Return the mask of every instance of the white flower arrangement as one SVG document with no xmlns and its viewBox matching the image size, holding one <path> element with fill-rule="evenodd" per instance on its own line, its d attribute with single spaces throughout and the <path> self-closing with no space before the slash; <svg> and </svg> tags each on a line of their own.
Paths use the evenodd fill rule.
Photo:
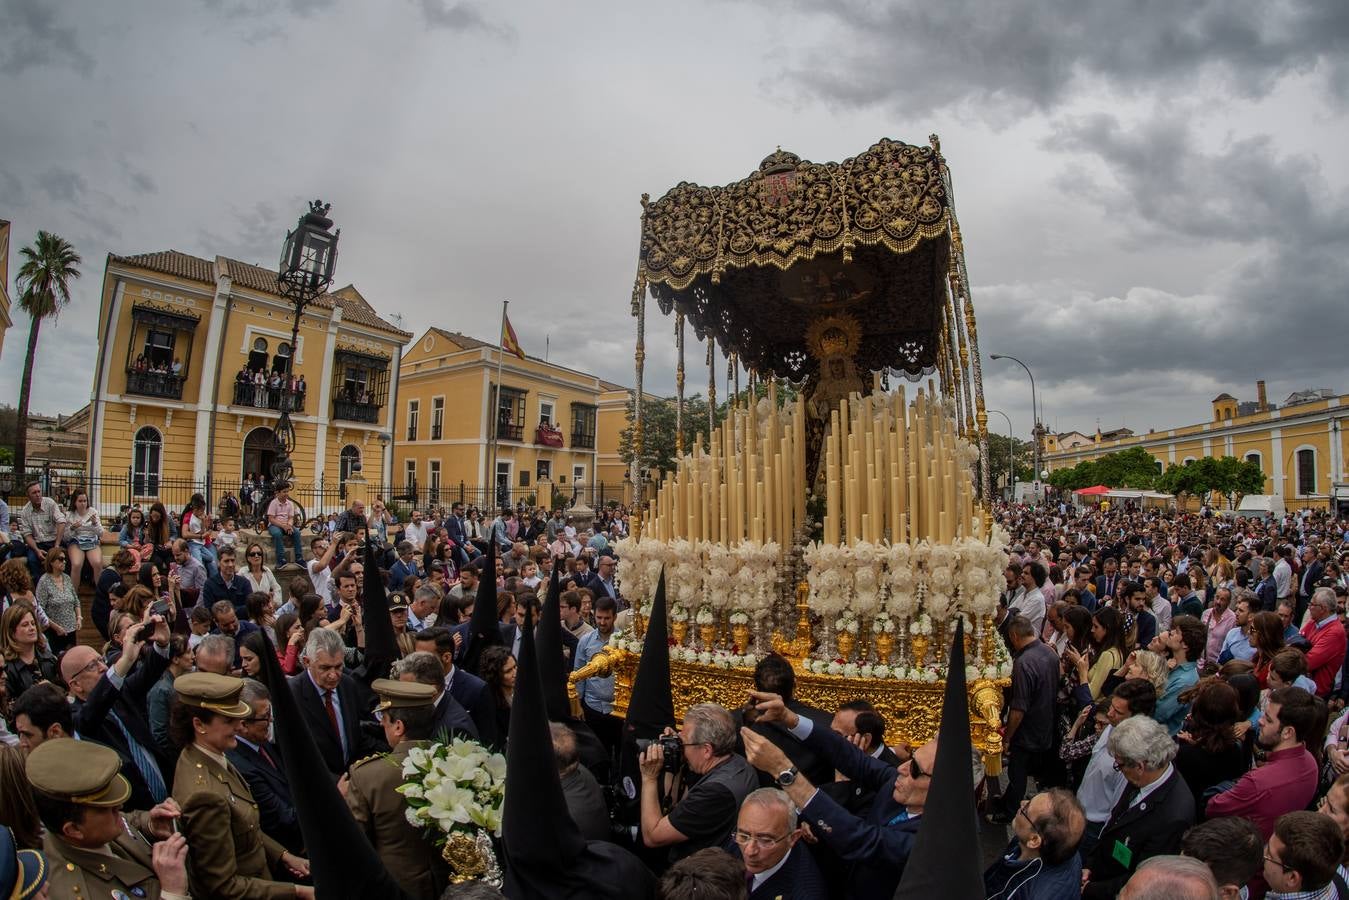
<svg viewBox="0 0 1349 900">
<path fill-rule="evenodd" d="M 711 625 L 715 623 L 714 611 L 708 606 L 702 606 L 697 610 L 695 618 L 695 623 L 700 626 L 705 625 Z"/>
<path fill-rule="evenodd" d="M 858 619 L 852 610 L 845 610 L 835 622 L 835 628 L 840 633 L 844 632 L 854 635 L 858 635 L 860 624 Z"/>
<path fill-rule="evenodd" d="M 932 622 L 930 617 L 925 614 L 912 620 L 909 625 L 909 633 L 913 636 L 930 636 L 933 632 Z"/>
<path fill-rule="evenodd" d="M 860 667 L 855 663 L 845 663 L 843 667 L 843 675 L 848 678 L 857 678 L 859 675 Z"/>
<path fill-rule="evenodd" d="M 893 671 L 889 665 L 881 663 L 870 666 L 871 672 L 870 676 L 879 679 L 885 679 L 891 677 Z"/>
<path fill-rule="evenodd" d="M 729 623 L 732 625 L 748 625 L 750 621 L 748 613 L 738 610 L 733 612 L 729 616 Z"/>
<path fill-rule="evenodd" d="M 395 789 L 406 798 L 405 818 L 410 825 L 433 833 L 438 847 L 449 841 L 474 847 L 487 870 L 482 880 L 499 887 L 501 883 L 501 874 L 486 834 L 500 837 L 507 765 L 503 755 L 490 752 L 474 741 L 456 738 L 449 743 L 436 742 L 427 747 L 413 747 L 403 761 L 401 773 L 404 782 Z"/>
<path fill-rule="evenodd" d="M 689 611 L 685 606 L 677 602 L 670 607 L 670 617 L 673 622 L 688 622 L 690 615 Z"/>
<path fill-rule="evenodd" d="M 855 544 L 849 548 L 852 560 L 853 586 L 851 609 L 858 615 L 865 616 L 872 615 L 880 608 L 883 590 L 882 571 L 882 562 L 884 558 L 884 548 L 866 541 Z"/>
<path fill-rule="evenodd" d="M 703 591 L 705 602 L 717 609 L 725 609 L 731 606 L 738 595 L 742 593 L 737 575 L 741 565 L 740 558 L 729 549 L 720 545 L 705 542 L 699 546 L 707 561 L 703 576 Z"/>
<path fill-rule="evenodd" d="M 875 635 L 888 634 L 894 634 L 897 627 L 895 620 L 886 612 L 881 612 L 875 616 L 872 622 L 871 630 Z"/>
</svg>

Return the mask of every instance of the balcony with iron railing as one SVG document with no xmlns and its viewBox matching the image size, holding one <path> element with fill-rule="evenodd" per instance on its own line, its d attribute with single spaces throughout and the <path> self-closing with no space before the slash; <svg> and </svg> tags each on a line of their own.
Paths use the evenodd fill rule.
<svg viewBox="0 0 1349 900">
<path fill-rule="evenodd" d="M 594 432 L 573 431 L 571 435 L 571 445 L 573 449 L 594 449 L 595 445 L 595 436 Z"/>
<path fill-rule="evenodd" d="M 126 393 L 162 399 L 181 400 L 185 378 L 182 374 L 174 374 L 170 372 L 159 372 L 140 370 L 133 368 L 127 368 L 127 378 Z"/>
<path fill-rule="evenodd" d="M 371 401 L 354 401 L 334 398 L 333 403 L 332 419 L 337 420 L 343 420 L 369 424 L 378 424 L 380 417 L 381 404 Z"/>
<path fill-rule="evenodd" d="M 513 422 L 504 420 L 498 422 L 497 429 L 497 439 L 502 440 L 523 441 L 524 427 L 522 422 Z"/>
<path fill-rule="evenodd" d="M 274 388 L 263 385 L 236 382 L 234 389 L 233 405 L 278 411 L 284 408 L 291 412 L 303 412 L 306 392 L 292 391 L 286 388 Z"/>
</svg>

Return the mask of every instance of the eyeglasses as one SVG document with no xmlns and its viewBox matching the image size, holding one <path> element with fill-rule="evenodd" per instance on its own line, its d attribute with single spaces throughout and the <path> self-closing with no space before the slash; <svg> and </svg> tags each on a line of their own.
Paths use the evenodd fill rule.
<svg viewBox="0 0 1349 900">
<path fill-rule="evenodd" d="M 262 558 L 264 554 L 260 552 L 250 552 L 246 554 L 248 558 Z"/>
<path fill-rule="evenodd" d="M 1023 800 L 1018 808 L 1017 815 L 1024 817 L 1032 831 L 1038 834 L 1038 829 L 1028 813 L 1029 800 Z"/>
<path fill-rule="evenodd" d="M 752 844 L 765 849 L 772 848 L 787 839 L 790 835 L 784 835 L 777 837 L 772 837 L 765 835 L 755 835 L 737 829 L 734 833 L 734 839 L 737 844 L 744 847 Z"/>
<path fill-rule="evenodd" d="M 1263 856 L 1264 860 L 1277 866 L 1283 871 L 1287 872 L 1291 867 L 1279 860 L 1273 858 L 1266 852 Z"/>
<path fill-rule="evenodd" d="M 909 771 L 909 778 L 916 779 L 924 777 L 931 777 L 931 773 L 924 772 L 916 757 L 912 756 L 908 761 Z"/>
<path fill-rule="evenodd" d="M 72 679 L 77 678 L 91 671 L 97 671 L 101 673 L 107 669 L 105 662 L 100 658 L 96 658 L 75 673 Z"/>
<path fill-rule="evenodd" d="M 245 717 L 242 721 L 251 723 L 262 722 L 270 723 L 274 721 L 274 716 L 270 713 L 265 716 L 255 716 Z"/>
<path fill-rule="evenodd" d="M 67 557 L 63 556 L 57 556 L 52 559 L 53 564 L 58 562 L 63 563 L 67 562 Z"/>
</svg>

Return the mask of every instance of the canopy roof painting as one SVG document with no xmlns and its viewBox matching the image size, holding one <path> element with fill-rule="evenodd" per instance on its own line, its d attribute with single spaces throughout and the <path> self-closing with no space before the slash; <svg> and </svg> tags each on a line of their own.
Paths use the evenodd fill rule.
<svg viewBox="0 0 1349 900">
<path fill-rule="evenodd" d="M 819 359 L 808 351 L 805 335 L 812 321 L 837 314 L 857 320 L 863 333 L 852 358 L 863 373 L 896 369 L 916 378 L 937 368 L 951 263 L 952 239 L 948 178 L 938 145 L 916 146 L 884 138 L 859 155 L 839 163 L 815 163 L 778 149 L 745 179 L 718 188 L 681 183 L 653 202 L 644 201 L 637 290 L 648 287 L 664 314 L 682 312 L 701 340 L 710 334 L 723 349 L 762 377 L 779 377 L 799 382 L 817 374 Z"/>
</svg>

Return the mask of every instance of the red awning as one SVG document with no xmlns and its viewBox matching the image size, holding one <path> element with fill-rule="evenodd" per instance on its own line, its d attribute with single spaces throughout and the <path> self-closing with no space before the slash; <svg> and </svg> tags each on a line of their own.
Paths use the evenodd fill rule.
<svg viewBox="0 0 1349 900">
<path fill-rule="evenodd" d="M 1102 495 L 1107 493 L 1112 489 L 1103 485 L 1098 485 L 1074 491 L 1074 493 L 1079 495 L 1094 496 Z"/>
</svg>

